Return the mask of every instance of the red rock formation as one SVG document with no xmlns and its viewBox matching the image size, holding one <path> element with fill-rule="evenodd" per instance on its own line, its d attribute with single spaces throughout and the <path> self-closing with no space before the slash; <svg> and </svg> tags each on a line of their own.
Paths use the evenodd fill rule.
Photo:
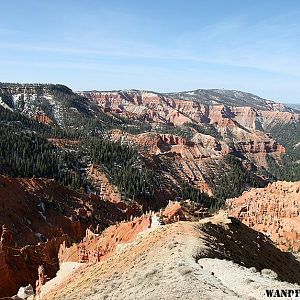
<svg viewBox="0 0 300 300">
<path fill-rule="evenodd" d="M 55 146 L 62 147 L 73 145 L 77 145 L 81 142 L 77 140 L 62 139 L 56 138 L 48 138 L 47 140 L 55 145 Z"/>
<path fill-rule="evenodd" d="M 180 202 L 174 202 L 170 201 L 168 205 L 163 211 L 160 216 L 161 220 L 162 223 L 167 224 L 172 223 L 178 221 L 193 221 L 208 217 L 209 217 L 209 215 L 208 210 L 199 204 L 196 203 L 188 200 Z"/>
<path fill-rule="evenodd" d="M 100 236 L 94 235 L 87 235 L 83 242 L 77 245 L 73 245 L 72 247 L 68 247 L 68 245 L 62 245 L 59 254 L 59 258 L 60 262 L 70 261 L 81 262 L 96 262 L 107 258 L 111 256 L 115 251 L 118 244 L 123 243 L 128 243 L 134 240 L 138 233 L 150 228 L 151 224 L 151 215 L 147 215 L 140 217 L 136 218 L 132 221 L 128 222 L 123 222 L 116 225 L 111 226 L 104 231 Z"/>
<path fill-rule="evenodd" d="M 166 209 L 161 211 L 158 213 L 150 213 L 134 219 L 128 222 L 122 222 L 106 229 L 101 235 L 97 235 L 88 233 L 83 242 L 69 247 L 64 244 L 60 247 L 59 258 L 60 262 L 65 262 L 69 261 L 87 263 L 95 263 L 106 259 L 112 256 L 116 251 L 118 245 L 130 243 L 134 241 L 139 233 L 143 232 L 148 229 L 164 224 L 172 223 L 178 221 L 194 221 L 209 216 L 208 211 L 200 205 L 189 201 L 184 201 L 180 202 L 170 202 Z"/>
<path fill-rule="evenodd" d="M 268 128 L 268 126 L 278 124 L 287 124 L 291 122 L 300 122 L 300 114 L 292 113 L 288 112 L 274 111 L 260 111 L 259 114 L 262 121 L 262 125 L 264 128 Z"/>
<path fill-rule="evenodd" d="M 113 203 L 106 201 L 95 195 L 87 196 L 67 189 L 55 183 L 51 180 L 33 179 L 14 179 L 0 175 L 0 223 L 1 227 L 0 232 L 1 239 L 0 244 L 0 297 L 15 295 L 20 286 L 35 285 L 38 279 L 38 288 L 46 278 L 54 277 L 58 269 L 58 261 L 57 257 L 60 244 L 64 242 L 67 246 L 71 242 L 80 241 L 86 234 L 87 229 L 97 232 L 118 221 L 128 218 L 130 214 L 137 212 L 133 209 L 127 210 L 126 205 L 122 209 Z M 44 265 L 44 275 L 38 273 L 38 267 Z"/>
<path fill-rule="evenodd" d="M 134 91 L 130 91 L 126 92 L 100 92 L 82 93 L 87 97 L 94 102 L 106 112 L 112 112 L 121 114 L 128 117 L 138 118 L 142 116 L 148 121 L 160 123 L 172 123 L 176 125 L 181 125 L 187 122 L 191 122 L 191 119 L 182 114 L 176 107 L 174 100 L 151 92 L 144 92 L 140 94 Z"/>
<path fill-rule="evenodd" d="M 243 193 L 243 195 L 237 198 L 227 200 L 229 215 L 239 218 L 246 225 L 266 234 L 283 250 L 299 251 L 300 247 L 300 182 L 274 182 L 276 183 L 270 184 L 265 188 L 255 189 Z"/>
<path fill-rule="evenodd" d="M 47 275 L 45 271 L 45 267 L 42 265 L 41 264 L 38 268 L 38 280 L 36 282 L 36 292 L 37 294 L 40 293 L 42 285 L 43 285 L 50 279 Z"/>
<path fill-rule="evenodd" d="M 94 235 L 86 237 L 84 241 L 78 245 L 67 248 L 66 246 L 62 246 L 60 252 L 60 261 L 70 261 L 89 262 L 97 262 L 107 258 L 114 254 L 118 244 L 124 244 L 132 242 L 138 234 L 153 226 L 157 226 L 159 223 L 158 219 L 160 219 L 164 224 L 174 222 L 181 220 L 193 220 L 205 217 L 209 215 L 206 209 L 205 209 L 200 205 L 195 204 L 191 205 L 191 202 L 187 201 L 182 203 L 176 202 L 170 202 L 167 209 L 158 214 L 150 214 L 137 218 L 132 221 L 118 224 L 110 227 L 106 230 L 98 237 Z"/>
<path fill-rule="evenodd" d="M 36 120 L 41 123 L 49 125 L 50 123 L 50 125 L 53 124 L 53 120 L 51 120 L 48 116 L 43 113 L 38 114 L 36 116 Z"/>
<path fill-rule="evenodd" d="M 68 189 L 57 184 L 53 180 L 31 179 L 14 179 L 0 175 L 0 225 L 9 224 L 9 228 L 14 236 L 14 241 L 19 246 L 24 246 L 28 244 L 35 244 L 66 234 L 75 241 L 81 240 L 85 235 L 86 228 L 91 225 L 95 228 L 100 226 L 102 230 L 114 222 L 126 219 L 133 211 L 122 210 L 112 203 L 108 201 L 101 200 L 99 196 L 95 195 L 87 196 Z"/>
<path fill-rule="evenodd" d="M 176 99 L 163 95 L 155 93 L 130 90 L 132 91 L 108 92 L 89 92 L 81 93 L 99 106 L 107 111 L 116 112 L 125 116 L 136 117 L 144 116 L 149 121 L 160 123 L 172 122 L 176 125 L 181 125 L 192 121 L 201 123 L 205 122 L 218 123 L 223 119 L 232 119 L 245 128 L 252 130 L 260 129 L 256 125 L 261 122 L 263 126 L 268 124 L 268 122 L 273 122 L 277 120 L 281 122 L 286 123 L 292 120 L 300 120 L 300 115 L 298 114 L 284 111 L 285 107 L 279 103 L 270 102 L 269 107 L 266 107 L 265 110 L 260 110 L 247 106 L 226 106 L 222 104 L 209 105 L 200 103 L 196 101 Z"/>
<path fill-rule="evenodd" d="M 12 234 L 5 224 L 3 225 L 2 226 L 2 230 L 0 242 L 0 248 L 3 249 L 12 245 Z"/>
<path fill-rule="evenodd" d="M 147 122 L 167 124 L 171 123 L 177 126 L 192 122 L 200 124 L 203 123 L 209 123 L 214 125 L 225 140 L 234 141 L 235 150 L 246 156 L 258 166 L 267 168 L 266 153 L 271 154 L 277 161 L 285 151 L 284 147 L 278 143 L 267 134 L 261 131 L 261 127 L 266 128 L 269 124 L 283 121 L 284 124 L 292 120 L 300 121 L 300 115 L 294 113 L 282 111 L 283 107 L 270 102 L 269 110 L 263 111 L 246 106 L 242 107 L 226 106 L 222 104 L 210 105 L 205 105 L 195 101 L 189 100 L 180 100 L 159 94 L 132 90 L 125 92 L 100 92 L 82 93 L 100 107 L 108 112 L 115 112 L 129 118 L 139 118 L 143 117 Z"/>
<path fill-rule="evenodd" d="M 38 245 L 26 246 L 22 248 L 17 248 L 9 246 L 1 247 L 0 250 L 0 271 L 1 275 L 0 286 L 0 297 L 6 297 L 15 295 L 20 287 L 30 284 L 34 287 L 38 276 L 38 269 L 40 265 L 44 265 L 45 269 L 45 277 L 53 278 L 58 270 L 59 265 L 58 263 L 57 254 L 60 246 L 63 242 L 70 243 L 67 236 L 65 235 L 60 237 Z"/>
<path fill-rule="evenodd" d="M 203 174 L 206 174 L 208 169 L 210 169 L 210 164 L 223 157 L 224 155 L 234 152 L 226 143 L 211 136 L 199 133 L 195 133 L 194 137 L 189 141 L 182 137 L 169 134 L 145 133 L 136 135 L 124 134 L 120 131 L 114 130 L 110 136 L 115 140 L 123 139 L 122 141 L 136 144 L 143 155 L 148 158 L 149 163 L 151 163 L 153 167 L 162 168 L 162 161 L 165 157 L 171 165 L 169 169 L 161 170 L 168 178 L 172 178 L 172 182 L 180 185 L 180 181 L 186 181 L 197 187 L 202 191 L 212 196 L 212 190 Z M 170 188 L 166 187 L 162 190 L 158 191 L 155 195 L 164 198 L 157 201 L 160 203 L 159 208 L 167 205 L 169 199 L 173 199 L 176 195 L 172 194 L 173 188 L 170 184 Z"/>
</svg>

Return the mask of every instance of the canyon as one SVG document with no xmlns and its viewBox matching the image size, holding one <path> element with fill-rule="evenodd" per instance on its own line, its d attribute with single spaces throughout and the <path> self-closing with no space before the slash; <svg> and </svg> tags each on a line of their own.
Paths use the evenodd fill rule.
<svg viewBox="0 0 300 300">
<path fill-rule="evenodd" d="M 0 297 L 11 297 L 30 284 L 37 299 L 76 299 L 78 290 L 82 291 L 81 299 L 96 299 L 102 298 L 122 299 L 147 298 L 147 294 L 159 292 L 163 300 L 168 290 L 174 290 L 173 297 L 182 298 L 185 293 L 192 299 L 199 299 L 199 293 L 207 300 L 212 289 L 218 299 L 250 296 L 246 286 L 253 284 L 255 291 L 253 298 L 259 299 L 267 286 L 299 288 L 299 264 L 290 252 L 296 253 L 300 250 L 299 209 L 299 153 L 300 112 L 295 109 L 245 92 L 222 90 L 199 90 L 174 93 L 164 93 L 136 90 L 74 92 L 66 86 L 49 84 L 18 84 L 0 83 L 0 233 L 1 237 L 0 270 L 3 276 L 0 285 Z M 227 269 L 241 276 L 237 278 L 223 276 Z M 281 175 L 286 181 L 276 181 Z M 178 275 L 181 280 L 177 290 Z"/>
</svg>

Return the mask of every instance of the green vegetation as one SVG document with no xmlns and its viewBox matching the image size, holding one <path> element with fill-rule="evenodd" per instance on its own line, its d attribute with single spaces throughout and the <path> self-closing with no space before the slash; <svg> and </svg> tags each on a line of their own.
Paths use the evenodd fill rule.
<svg viewBox="0 0 300 300">
<path fill-rule="evenodd" d="M 213 124 L 206 124 L 204 123 L 200 125 L 199 124 L 191 123 L 187 123 L 186 126 L 188 126 L 194 129 L 198 132 L 202 134 L 209 135 L 214 137 L 217 139 L 222 139 L 222 137 Z"/>
<path fill-rule="evenodd" d="M 62 129 L 56 125 L 52 126 L 44 125 L 17 112 L 12 112 L 0 106 L 0 116 L 1 120 L 0 133 L 0 173 L 14 177 L 33 177 L 52 178 L 64 185 L 74 189 L 85 188 L 86 183 L 80 172 L 82 156 L 87 155 L 87 159 L 103 166 L 110 179 L 126 197 L 133 197 L 149 198 L 153 193 L 153 189 L 159 183 L 158 175 L 152 170 L 146 167 L 144 161 L 139 158 L 138 152 L 131 147 L 123 145 L 119 142 L 114 142 L 103 139 L 103 133 L 110 129 L 118 129 L 135 133 L 145 132 L 150 128 L 139 120 L 135 121 L 127 120 L 99 112 L 98 118 L 89 118 L 82 114 L 69 119 L 68 127 Z M 84 147 L 76 146 L 72 149 L 56 147 L 46 140 L 49 138 L 78 139 Z"/>
<path fill-rule="evenodd" d="M 193 137 L 194 131 L 221 139 L 223 139 L 213 124 L 204 124 L 187 123 L 180 127 L 174 126 L 170 123 L 166 125 L 161 124 L 153 127 L 144 116 L 137 119 L 125 118 L 116 113 L 106 113 L 96 107 L 91 106 L 86 98 L 74 93 L 67 87 L 60 85 L 27 85 L 27 89 L 33 88 L 38 98 L 36 102 L 37 111 L 41 110 L 51 117 L 56 113 L 54 109 L 43 96 L 45 87 L 60 109 L 58 124 L 47 125 L 42 124 L 19 113 L 4 109 L 0 104 L 0 173 L 15 177 L 37 177 L 52 178 L 60 183 L 73 189 L 86 188 L 85 169 L 88 163 L 94 163 L 100 165 L 112 183 L 117 186 L 125 198 L 139 198 L 150 202 L 156 190 L 162 189 L 167 186 L 173 194 L 200 203 L 211 210 L 215 210 L 223 206 L 225 199 L 238 196 L 248 187 L 263 187 L 266 183 L 251 171 L 247 170 L 239 159 L 231 155 L 227 155 L 221 163 L 215 165 L 210 174 L 203 174 L 214 191 L 215 197 L 211 197 L 185 182 L 179 183 L 180 187 L 175 184 L 181 180 L 174 173 L 175 182 L 168 178 L 161 176 L 162 172 L 177 172 L 175 167 L 172 171 L 172 166 L 164 166 L 157 156 L 155 162 L 143 156 L 133 147 L 120 141 L 113 141 L 109 139 L 108 131 L 116 129 L 133 134 L 148 132 L 177 135 L 189 140 Z M 285 125 L 274 125 L 269 129 L 275 138 L 286 147 L 287 153 L 279 165 L 271 156 L 267 156 L 268 171 L 278 179 L 285 180 L 300 180 L 300 170 L 299 166 L 300 156 L 299 146 L 295 146 L 300 140 L 300 124 L 292 123 Z M 49 142 L 48 138 L 55 138 L 77 140 L 78 144 L 61 147 L 56 146 Z M 13 107 L 13 100 L 5 88 L 5 84 L 0 84 L 1 99 Z M 229 130 L 226 137 L 228 141 L 234 139 Z M 20 89 L 24 85 L 10 85 Z M 157 169 L 153 166 L 160 166 L 161 170 Z M 248 129 L 236 124 L 244 130 Z M 18 107 L 22 109 L 23 103 Z"/>
<path fill-rule="evenodd" d="M 279 164 L 272 156 L 268 155 L 267 154 L 268 171 L 276 178 L 273 178 L 279 180 L 292 181 L 296 181 L 300 180 L 300 165 L 296 158 L 288 154 L 287 154 L 285 155 L 284 155 Z"/>
<path fill-rule="evenodd" d="M 224 201 L 228 198 L 238 197 L 247 187 L 265 187 L 265 182 L 258 177 L 252 172 L 248 170 L 243 166 L 241 161 L 237 158 L 232 155 L 226 155 L 223 162 L 219 167 L 218 165 L 216 173 L 211 175 L 210 182 L 214 189 L 216 198 Z"/>
<path fill-rule="evenodd" d="M 0 173 L 15 177 L 35 177 L 53 178 L 60 183 L 73 189 L 86 188 L 86 180 L 80 169 L 89 161 L 101 165 L 110 180 L 122 193 L 127 198 L 140 198 L 150 201 L 155 189 L 162 186 L 162 179 L 159 171 L 149 166 L 145 158 L 140 156 L 137 150 L 130 146 L 123 144 L 119 141 L 112 141 L 105 138 L 105 131 L 112 129 L 118 129 L 136 134 L 147 131 L 154 131 L 182 136 L 188 139 L 192 136 L 191 127 L 202 133 L 219 137 L 213 126 L 200 126 L 193 124 L 187 126 L 179 127 L 164 125 L 152 129 L 150 125 L 140 120 L 129 120 L 116 115 L 109 115 L 100 112 L 97 117 L 90 118 L 83 114 L 79 115 L 75 118 L 70 118 L 68 126 L 63 129 L 55 125 L 49 126 L 28 118 L 21 114 L 4 109 L 0 105 L 0 114 L 2 126 L 0 128 L 1 148 Z M 212 185 L 216 192 L 216 198 L 212 198 L 186 183 L 182 183 L 181 188 L 177 193 L 183 198 L 188 198 L 203 205 L 211 210 L 218 209 L 224 204 L 224 200 L 229 197 L 234 197 L 240 194 L 246 185 L 253 186 L 260 186 L 260 181 L 250 172 L 245 170 L 240 161 L 229 155 L 225 160 L 221 174 L 211 179 Z M 77 139 L 81 143 L 70 148 L 66 147 L 62 148 L 55 146 L 47 141 L 51 138 Z M 85 162 L 82 162 L 82 157 L 85 157 Z"/>
<path fill-rule="evenodd" d="M 160 133 L 165 134 L 169 134 L 173 135 L 180 136 L 188 140 L 192 138 L 193 134 L 189 127 L 186 126 L 180 127 L 169 125 L 160 124 L 154 128 L 154 131 Z"/>
<path fill-rule="evenodd" d="M 10 127 L 16 129 L 22 130 L 22 129 L 36 132 L 40 135 L 44 137 L 52 137 L 61 138 L 66 136 L 71 137 L 72 135 L 71 133 L 67 133 L 59 127 L 55 126 L 50 126 L 40 123 L 37 121 L 29 118 L 25 116 L 18 112 L 13 112 L 0 106 L 0 124 L 1 128 Z"/>
<path fill-rule="evenodd" d="M 111 180 L 125 196 L 130 198 L 139 197 L 146 199 L 153 195 L 155 188 L 159 185 L 160 179 L 158 171 L 149 168 L 141 158 L 137 150 L 127 145 L 123 144 L 119 141 L 115 142 L 101 139 L 91 138 L 85 143 L 93 161 L 98 164 L 102 165 Z"/>
<path fill-rule="evenodd" d="M 6 128 L 0 128 L 0 173 L 3 174 L 14 177 L 34 177 L 53 178 L 62 184 L 71 188 L 76 189 L 80 187 L 83 183 L 81 182 L 78 163 L 79 159 L 73 152 L 67 152 L 66 150 L 62 150 L 53 145 L 43 138 L 30 131 L 26 132 L 22 131 L 18 132 L 8 127 Z"/>
<path fill-rule="evenodd" d="M 224 205 L 224 201 L 223 200 L 208 196 L 207 194 L 202 192 L 198 189 L 185 182 L 182 182 L 180 189 L 182 199 L 189 199 L 202 205 L 207 208 L 212 212 L 213 212 L 219 209 Z"/>
<path fill-rule="evenodd" d="M 267 156 L 268 167 L 268 171 L 272 174 L 279 180 L 296 181 L 300 180 L 300 163 L 299 165 L 300 157 L 300 123 L 292 122 L 284 125 L 278 124 L 269 128 L 269 129 L 273 137 L 280 143 L 285 146 L 286 150 L 286 154 L 282 158 L 281 162 L 277 163 L 271 156 Z"/>
</svg>

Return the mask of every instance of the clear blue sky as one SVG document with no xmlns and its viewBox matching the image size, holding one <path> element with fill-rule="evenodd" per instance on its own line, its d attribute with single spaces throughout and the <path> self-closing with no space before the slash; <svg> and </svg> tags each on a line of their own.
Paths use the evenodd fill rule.
<svg viewBox="0 0 300 300">
<path fill-rule="evenodd" d="M 108 0 L 104 1 L 96 0 L 11 0 L 1 2 L 0 33 L 0 81 L 11 82 L 49 82 L 66 84 L 75 90 L 99 89 L 99 90 L 136 88 L 159 91 L 171 91 L 190 90 L 200 88 L 216 88 L 237 89 L 255 93 L 263 97 L 290 103 L 300 103 L 300 0 L 225 0 L 221 1 L 173 0 Z"/>
</svg>

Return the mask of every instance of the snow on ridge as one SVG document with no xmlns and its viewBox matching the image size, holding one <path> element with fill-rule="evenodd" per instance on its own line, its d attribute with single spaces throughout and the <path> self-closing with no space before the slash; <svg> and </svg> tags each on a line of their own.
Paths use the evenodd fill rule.
<svg viewBox="0 0 300 300">
<path fill-rule="evenodd" d="M 12 96 L 14 107 L 15 109 L 17 105 L 17 104 L 20 99 L 20 97 L 23 95 L 20 93 L 18 94 L 13 94 Z"/>
<path fill-rule="evenodd" d="M 49 94 L 46 94 L 42 97 L 48 100 L 53 100 L 53 96 Z"/>
<path fill-rule="evenodd" d="M 60 102 L 56 102 L 53 98 L 51 99 L 49 99 L 49 103 L 52 107 L 54 117 L 57 123 L 57 124 L 61 126 L 62 125 L 63 117 L 62 109 L 59 103 Z"/>
<path fill-rule="evenodd" d="M 142 92 L 142 96 L 145 97 L 155 97 L 158 95 L 152 92 Z"/>
</svg>

